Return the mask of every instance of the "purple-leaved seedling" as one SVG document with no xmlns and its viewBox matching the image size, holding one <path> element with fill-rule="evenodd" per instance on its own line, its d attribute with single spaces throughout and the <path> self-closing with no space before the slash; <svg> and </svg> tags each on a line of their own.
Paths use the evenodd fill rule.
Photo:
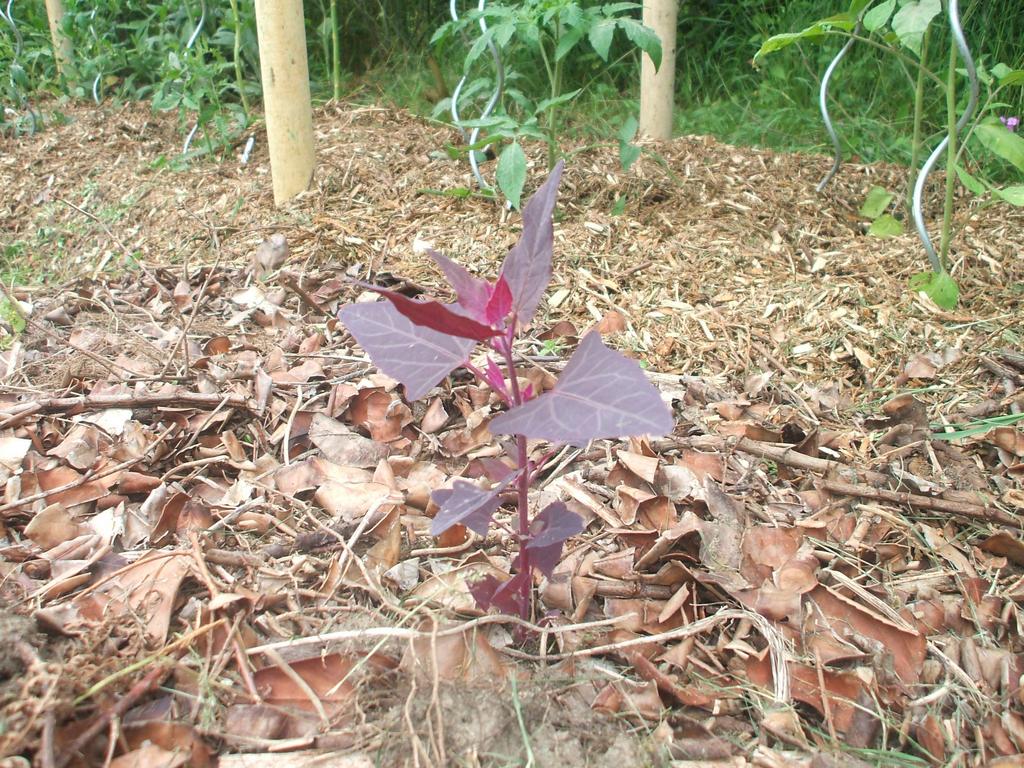
<svg viewBox="0 0 1024 768">
<path fill-rule="evenodd" d="M 584 336 L 553 389 L 537 396 L 529 386 L 522 387 L 512 346 L 521 330 L 532 320 L 552 274 L 553 228 L 552 216 L 563 166 L 561 162 L 523 208 L 521 240 L 510 250 L 494 283 L 472 276 L 466 269 L 437 252 L 431 254 L 456 294 L 455 304 L 415 300 L 377 286 L 365 286 L 383 295 L 388 301 L 350 304 L 340 308 L 339 318 L 381 371 L 403 383 L 408 399 L 417 400 L 461 366 L 491 388 L 509 409 L 490 420 L 491 433 L 515 436 L 515 466 L 487 490 L 465 480 L 454 480 L 453 488 L 435 491 L 431 496 L 439 508 L 430 528 L 435 537 L 458 523 L 485 537 L 504 490 L 515 484 L 518 516 L 517 537 L 519 546 L 514 576 L 503 582 L 491 576 L 470 587 L 478 604 L 529 618 L 532 567 L 550 577 L 561 556 L 564 541 L 584 530 L 584 521 L 560 502 L 553 502 L 531 518 L 527 493 L 545 459 L 533 463 L 528 456 L 528 438 L 583 446 L 593 439 L 670 433 L 674 424 L 671 412 L 637 363 L 606 347 L 595 330 Z M 487 357 L 481 366 L 471 363 L 471 354 L 480 342 L 487 346 Z"/>
</svg>

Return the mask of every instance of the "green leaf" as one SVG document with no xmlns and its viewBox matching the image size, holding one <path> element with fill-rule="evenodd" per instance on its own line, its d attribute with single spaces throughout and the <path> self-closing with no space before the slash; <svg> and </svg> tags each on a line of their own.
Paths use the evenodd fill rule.
<svg viewBox="0 0 1024 768">
<path fill-rule="evenodd" d="M 499 158 L 496 173 L 497 183 L 505 197 L 516 209 L 520 209 L 521 196 L 526 178 L 526 156 L 518 142 L 513 142 L 504 148 Z"/>
<path fill-rule="evenodd" d="M 849 12 L 853 16 L 857 16 L 863 9 L 871 4 L 872 0 L 852 0 L 850 5 Z"/>
<path fill-rule="evenodd" d="M 561 37 L 555 50 L 555 60 L 560 61 L 579 43 L 586 31 L 582 26 L 569 28 Z"/>
<path fill-rule="evenodd" d="M 874 32 L 885 26 L 892 14 L 895 7 L 895 0 L 887 0 L 865 13 L 863 20 L 863 24 L 866 30 L 870 32 Z"/>
<path fill-rule="evenodd" d="M 606 17 L 617 16 L 626 11 L 637 9 L 642 7 L 642 3 L 630 2 L 618 2 L 616 3 L 611 3 L 601 6 L 601 11 Z"/>
<path fill-rule="evenodd" d="M 651 58 L 656 70 L 661 66 L 663 53 L 661 41 L 658 35 L 650 28 L 632 19 L 627 18 L 618 20 L 618 26 L 622 29 L 629 40 Z"/>
<path fill-rule="evenodd" d="M 635 136 L 638 129 L 638 122 L 636 116 L 630 115 L 623 123 L 618 132 L 617 136 L 620 142 L 631 142 Z"/>
<path fill-rule="evenodd" d="M 882 239 L 899 235 L 903 233 L 903 226 L 901 222 L 889 214 L 883 214 L 874 220 L 870 226 L 868 231 L 868 235 Z"/>
<path fill-rule="evenodd" d="M 920 57 L 922 40 L 925 31 L 931 22 L 941 11 L 941 0 L 915 0 L 902 6 L 892 19 L 891 26 L 902 44 Z"/>
<path fill-rule="evenodd" d="M 590 28 L 588 35 L 589 40 L 592 47 L 602 60 L 607 61 L 617 21 L 610 19 L 599 22 Z"/>
<path fill-rule="evenodd" d="M 1015 206 L 1024 207 L 1024 186 L 1019 185 L 1015 185 L 999 189 L 993 187 L 993 193 L 1001 199 Z"/>
<path fill-rule="evenodd" d="M 545 99 L 538 103 L 534 110 L 534 114 L 540 115 L 547 110 L 560 105 L 571 101 L 579 95 L 582 89 L 577 89 L 570 92 L 564 93 L 556 97 Z"/>
<path fill-rule="evenodd" d="M 955 168 L 956 173 L 963 186 L 976 195 L 982 195 L 987 191 L 987 187 L 982 181 L 968 173 L 961 165 L 957 164 Z"/>
<path fill-rule="evenodd" d="M 16 310 L 14 306 L 6 299 L 0 300 L 0 318 L 7 322 L 16 334 L 20 334 L 24 332 L 26 325 L 24 316 Z"/>
<path fill-rule="evenodd" d="M 957 306 L 959 290 L 957 284 L 949 274 L 943 271 L 938 273 L 930 272 L 919 273 L 912 276 L 908 283 L 911 290 L 917 292 L 923 292 L 930 297 L 935 304 L 941 308 L 952 311 Z"/>
<path fill-rule="evenodd" d="M 478 37 L 464 59 L 464 71 L 468 72 L 471 64 L 487 49 L 488 43 L 492 40 L 493 34 L 491 30 Z"/>
<path fill-rule="evenodd" d="M 763 43 L 761 47 L 754 57 L 755 64 L 763 56 L 781 49 L 805 39 L 817 42 L 823 38 L 826 32 L 835 29 L 849 31 L 853 29 L 856 23 L 855 17 L 847 13 L 842 13 L 825 19 L 820 20 L 799 32 L 783 33 L 771 37 Z"/>
<path fill-rule="evenodd" d="M 640 147 L 629 142 L 620 142 L 619 147 L 619 157 L 621 166 L 624 171 L 628 171 L 635 162 L 640 156 L 642 151 Z"/>
<path fill-rule="evenodd" d="M 28 90 L 30 86 L 28 78 L 24 68 L 19 64 L 14 62 L 9 65 L 10 80 L 18 88 L 24 90 Z"/>
<path fill-rule="evenodd" d="M 998 121 L 992 121 L 979 124 L 975 131 L 975 135 L 982 144 L 993 153 L 1010 162 L 1024 173 L 1024 138 L 1010 131 Z"/>
<path fill-rule="evenodd" d="M 1000 62 L 991 67 L 991 72 L 997 79 L 1001 79 L 1013 71 L 1009 66 L 1004 63 Z"/>
<path fill-rule="evenodd" d="M 626 209 L 627 199 L 624 195 L 615 200 L 611 210 L 611 215 L 616 216 L 620 216 L 624 214 Z"/>
<path fill-rule="evenodd" d="M 1018 70 L 1010 70 L 1003 74 L 995 74 L 999 79 L 999 83 L 1001 87 L 1024 85 L 1024 70 Z"/>
<path fill-rule="evenodd" d="M 884 213 L 893 199 L 894 195 L 880 186 L 873 186 L 867 195 L 863 204 L 860 209 L 860 215 L 869 219 L 876 219 Z"/>
</svg>

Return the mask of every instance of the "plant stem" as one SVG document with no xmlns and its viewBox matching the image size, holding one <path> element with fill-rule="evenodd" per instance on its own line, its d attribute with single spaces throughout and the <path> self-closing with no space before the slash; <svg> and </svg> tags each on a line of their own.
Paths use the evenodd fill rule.
<svg viewBox="0 0 1024 768">
<path fill-rule="evenodd" d="M 229 0 L 233 18 L 234 30 L 233 59 L 236 83 L 236 88 L 238 89 L 240 101 L 247 120 L 248 121 L 250 109 L 245 89 L 240 56 L 241 44 L 241 25 L 238 7 L 238 0 Z"/>
<path fill-rule="evenodd" d="M 940 264 L 943 270 L 948 270 L 948 254 L 950 245 L 955 184 L 955 172 L 958 149 L 956 102 L 956 67 L 958 54 L 956 45 L 951 43 L 946 88 L 947 125 L 948 137 L 945 188 L 945 196 L 939 256 Z"/>
<path fill-rule="evenodd" d="M 521 539 L 517 562 L 517 572 L 527 575 L 523 582 L 521 597 L 521 618 L 529 619 L 532 593 L 530 580 L 528 576 L 530 567 L 529 552 L 525 546 L 525 539 L 529 534 L 529 519 L 528 492 L 532 480 L 529 462 L 526 436 L 516 434 L 517 458 L 517 466 L 520 472 L 517 482 L 517 501 L 519 532 Z M 510 335 L 502 338 L 501 351 L 505 357 L 510 383 L 511 398 L 513 406 L 519 406 L 524 402 L 518 379 L 518 372 L 514 359 L 511 333 L 515 327 L 514 321 L 510 326 Z"/>
<path fill-rule="evenodd" d="M 331 54 L 332 60 L 333 99 L 339 100 L 341 95 L 340 52 L 340 42 L 337 12 L 337 0 L 331 0 L 330 5 L 331 31 L 332 50 Z"/>
<path fill-rule="evenodd" d="M 919 167 L 922 144 L 923 113 L 925 66 L 930 36 L 930 27 L 925 30 L 922 42 L 920 64 L 918 68 L 915 89 L 912 148 L 912 153 L 910 165 L 911 174 L 908 192 L 912 191 L 916 182 L 916 177 L 919 172 Z"/>
</svg>

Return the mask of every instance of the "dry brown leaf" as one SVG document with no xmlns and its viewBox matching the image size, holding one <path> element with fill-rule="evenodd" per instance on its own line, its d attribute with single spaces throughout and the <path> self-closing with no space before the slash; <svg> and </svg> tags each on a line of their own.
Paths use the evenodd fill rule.
<svg viewBox="0 0 1024 768">
<path fill-rule="evenodd" d="M 632 472 L 640 478 L 649 483 L 654 484 L 660 462 L 658 458 L 623 450 L 619 450 L 615 453 L 619 461 Z"/>
<path fill-rule="evenodd" d="M 116 571 L 91 588 L 75 597 L 73 603 L 87 620 L 98 622 L 111 615 L 118 616 L 124 615 L 145 620 L 145 633 L 152 643 L 161 644 L 165 641 L 170 624 L 174 606 L 181 583 L 195 569 L 190 553 L 179 551 L 150 551 L 138 560 Z"/>
<path fill-rule="evenodd" d="M 82 526 L 73 520 L 63 505 L 55 503 L 49 505 L 34 516 L 24 530 L 24 534 L 42 549 L 47 550 L 61 543 L 75 538 L 82 533 Z"/>
<path fill-rule="evenodd" d="M 654 682 L 636 683 L 626 680 L 621 680 L 609 683 L 600 691 L 592 704 L 592 709 L 611 715 L 621 715 L 627 718 L 654 721 L 660 720 L 664 705 Z"/>
<path fill-rule="evenodd" d="M 410 593 L 409 599 L 433 602 L 455 611 L 476 614 L 480 612 L 470 591 L 470 584 L 483 579 L 489 576 L 499 580 L 508 579 L 508 574 L 490 563 L 477 561 L 432 576 L 421 583 Z"/>
<path fill-rule="evenodd" d="M 149 743 L 175 754 L 185 755 L 189 768 L 206 768 L 212 764 L 211 751 L 195 729 L 185 723 L 168 722 L 161 720 L 150 720 L 139 722 L 134 719 L 123 727 L 122 735 L 129 749 L 140 749 Z"/>
<path fill-rule="evenodd" d="M 327 459 L 338 465 L 368 469 L 376 466 L 379 461 L 386 458 L 388 453 L 387 447 L 354 432 L 344 424 L 320 412 L 313 415 L 308 434 L 311 442 L 319 448 Z"/>
<path fill-rule="evenodd" d="M 189 753 L 183 752 L 169 751 L 152 743 L 146 743 L 140 747 L 116 758 L 110 762 L 110 768 L 179 768 L 189 762 Z"/>
<path fill-rule="evenodd" d="M 622 313 L 617 310 L 611 310 L 606 312 L 596 326 L 597 331 L 603 336 L 619 333 L 625 330 L 627 326 L 626 318 Z"/>
<path fill-rule="evenodd" d="M 501 686 L 511 672 L 500 655 L 493 647 L 484 632 L 477 630 L 468 630 L 461 633 L 434 638 L 423 637 L 412 640 L 402 660 L 403 668 L 410 670 L 417 676 L 429 681 L 435 679 L 435 674 L 440 680 L 479 683 Z M 427 623 L 420 626 L 422 632 L 431 632 L 433 624 Z"/>
<path fill-rule="evenodd" d="M 389 500 L 393 503 L 401 503 L 401 499 L 388 486 L 373 482 L 353 483 L 344 483 L 327 480 L 315 492 L 314 499 L 332 518 L 350 521 L 359 519 L 372 509 Z"/>
<path fill-rule="evenodd" d="M 266 666 L 253 672 L 254 680 L 264 699 L 265 703 L 283 708 L 317 712 L 318 708 L 308 694 L 312 692 L 330 719 L 334 720 L 344 713 L 351 712 L 357 685 L 363 679 L 376 677 L 397 667 L 397 661 L 383 654 L 375 653 L 364 657 L 333 652 L 332 654 L 285 662 L 290 669 L 291 674 L 277 665 Z M 308 692 L 295 681 L 295 675 L 305 683 Z"/>
<path fill-rule="evenodd" d="M 450 417 L 444 407 L 444 403 L 440 397 L 435 397 L 431 401 L 426 410 L 420 424 L 420 429 L 427 434 L 432 434 L 438 431 L 446 425 Z"/>
<path fill-rule="evenodd" d="M 289 257 L 289 248 L 286 236 L 282 233 L 275 233 L 261 242 L 252 255 L 252 262 L 254 270 L 258 273 L 273 271 L 285 264 Z"/>
<path fill-rule="evenodd" d="M 851 638 L 857 635 L 872 639 L 877 642 L 877 653 L 891 659 L 893 671 L 907 685 L 917 683 L 926 653 L 927 642 L 924 636 L 907 631 L 880 617 L 857 604 L 853 598 L 842 596 L 824 585 L 819 585 L 805 596 L 818 609 L 814 617 L 821 630 L 828 631 L 838 638 Z"/>
<path fill-rule="evenodd" d="M 837 733 L 845 733 L 852 724 L 861 693 L 865 688 L 864 682 L 855 674 L 834 672 L 828 669 L 820 670 L 794 662 L 790 662 L 786 664 L 789 672 L 793 698 L 814 707 L 822 717 L 829 716 Z M 750 681 L 763 688 L 773 689 L 774 681 L 771 663 L 766 654 L 765 658 L 748 657 L 745 661 L 745 668 Z M 824 692 L 820 682 L 824 681 Z M 824 698 L 827 694 L 827 706 Z"/>
<path fill-rule="evenodd" d="M 0 438 L 0 467 L 11 472 L 20 468 L 24 459 L 32 445 L 32 441 L 28 439 L 6 436 Z"/>
<path fill-rule="evenodd" d="M 359 391 L 349 404 L 349 414 L 354 424 L 367 430 L 374 441 L 389 442 L 401 437 L 404 427 L 412 423 L 413 417 L 409 407 L 397 397 L 379 388 L 367 388 Z"/>
</svg>

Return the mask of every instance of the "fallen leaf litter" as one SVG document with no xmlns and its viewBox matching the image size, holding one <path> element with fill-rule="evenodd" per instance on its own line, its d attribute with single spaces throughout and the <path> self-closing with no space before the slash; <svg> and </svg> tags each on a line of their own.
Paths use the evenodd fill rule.
<svg viewBox="0 0 1024 768">
<path fill-rule="evenodd" d="M 516 218 L 485 200 L 423 193 L 468 185 L 466 169 L 437 153 L 455 135 L 396 111 L 341 104 L 319 111 L 322 169 L 312 192 L 286 211 L 271 210 L 260 150 L 245 169 L 228 160 L 171 174 L 152 163 L 174 137 L 173 122 L 134 105 L 103 114 L 72 107 L 72 118 L 5 155 L 5 237 L 31 242 L 47 221 L 69 255 L 58 280 L 17 293 L 32 306 L 28 330 L 0 353 L 0 469 L 6 486 L 0 520 L 6 658 L 0 658 L 1 754 L 33 753 L 57 766 L 100 759 L 208 764 L 213 754 L 291 749 L 297 765 L 315 765 L 310 748 L 353 749 L 354 761 L 398 737 L 401 757 L 427 764 L 470 759 L 471 741 L 459 738 L 446 681 L 552 691 L 558 715 L 525 698 L 528 724 L 577 722 L 609 714 L 646 729 L 645 748 L 718 765 L 809 765 L 835 751 L 885 743 L 939 764 L 963 748 L 977 764 L 1024 751 L 1021 630 L 1024 437 L 1018 420 L 950 442 L 932 438 L 945 425 L 1019 412 L 1024 368 L 1019 348 L 1022 214 L 1003 206 L 961 209 L 955 253 L 964 306 L 945 314 L 904 288 L 921 261 L 912 237 L 868 240 L 854 212 L 866 188 L 901 183 L 898 168 L 848 165 L 824 198 L 812 192 L 825 158 L 736 149 L 691 136 L 659 148 L 673 175 L 646 159 L 624 175 L 610 150 L 583 151 L 567 169 L 556 232 L 554 285 L 541 303 L 528 379 L 541 392 L 587 328 L 597 326 L 609 343 L 643 361 L 677 416 L 674 436 L 565 450 L 534 497 L 536 509 L 559 499 L 589 523 L 540 590 L 542 619 L 525 647 L 512 640 L 517 620 L 478 615 L 468 584 L 509 570 L 508 537 L 454 529 L 430 538 L 431 490 L 493 475 L 503 453 L 486 428 L 495 411 L 493 392 L 459 378 L 410 404 L 391 380 L 374 371 L 329 313 L 357 296 L 344 277 L 370 278 L 413 296 L 439 285 L 422 248 L 439 248 L 487 277 L 516 237 Z M 596 764 L 625 748 L 612 727 L 587 753 Z M 625 216 L 608 212 L 625 197 Z"/>
</svg>

